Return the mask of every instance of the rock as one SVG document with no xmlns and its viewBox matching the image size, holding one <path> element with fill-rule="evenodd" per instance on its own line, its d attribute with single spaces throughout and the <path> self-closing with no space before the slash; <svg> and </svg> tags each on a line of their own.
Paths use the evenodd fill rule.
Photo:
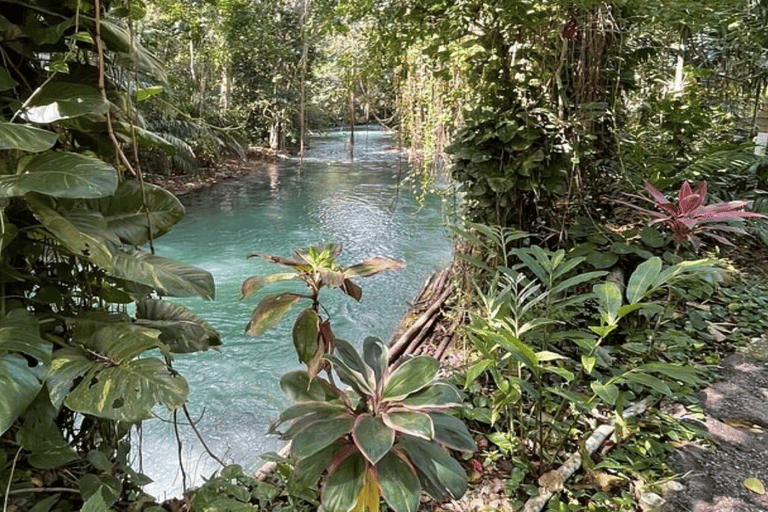
<svg viewBox="0 0 768 512">
<path fill-rule="evenodd" d="M 638 505 L 642 511 L 647 511 L 658 510 L 665 502 L 664 498 L 657 494 L 652 492 L 648 492 L 641 495 Z"/>
</svg>

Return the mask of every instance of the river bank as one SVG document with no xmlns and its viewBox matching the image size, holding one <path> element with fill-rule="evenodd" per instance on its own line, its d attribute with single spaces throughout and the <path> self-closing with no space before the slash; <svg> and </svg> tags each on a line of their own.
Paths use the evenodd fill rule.
<svg viewBox="0 0 768 512">
<path fill-rule="evenodd" d="M 222 182 L 238 178 L 253 172 L 266 163 L 274 163 L 291 158 L 287 153 L 279 152 L 263 147 L 248 147 L 242 156 L 229 157 L 221 160 L 195 174 L 177 173 L 167 175 L 153 174 L 145 176 L 148 182 L 162 187 L 178 196 L 201 190 Z"/>
</svg>

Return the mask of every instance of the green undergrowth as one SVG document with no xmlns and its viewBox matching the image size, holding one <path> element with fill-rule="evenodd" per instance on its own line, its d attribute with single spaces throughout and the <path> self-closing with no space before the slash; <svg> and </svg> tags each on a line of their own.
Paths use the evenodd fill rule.
<svg viewBox="0 0 768 512">
<path fill-rule="evenodd" d="M 471 356 L 458 378 L 468 394 L 462 413 L 481 448 L 466 462 L 475 485 L 501 477 L 507 498 L 515 510 L 543 487 L 558 491 L 548 505 L 548 510 L 636 510 L 641 499 L 663 494 L 667 482 L 677 476 L 669 463 L 676 448 L 695 440 L 706 441 L 706 434 L 695 422 L 678 420 L 683 409 L 688 419 L 703 416 L 695 392 L 714 378 L 716 367 L 725 354 L 763 342 L 766 329 L 763 312 L 768 293 L 765 281 L 730 270 L 725 261 L 715 258 L 693 259 L 658 230 L 639 229 L 618 234 L 606 230 L 578 233 L 573 249 L 553 251 L 534 245 L 526 234 L 476 224 L 455 231 L 474 248 L 461 256 L 474 274 L 473 280 L 490 284 L 475 289 L 473 303 L 466 304 L 472 320 L 465 333 Z M 605 423 L 616 423 L 616 433 L 592 456 L 585 451 L 584 442 L 595 429 Z M 581 454 L 584 466 L 566 482 L 558 482 L 553 473 L 573 452 Z M 625 408 L 649 396 L 653 402 L 648 411 L 637 418 L 622 418 Z"/>
</svg>

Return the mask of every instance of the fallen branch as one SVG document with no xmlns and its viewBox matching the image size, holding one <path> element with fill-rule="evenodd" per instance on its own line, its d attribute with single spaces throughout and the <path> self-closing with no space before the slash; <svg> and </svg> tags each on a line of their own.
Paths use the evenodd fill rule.
<svg viewBox="0 0 768 512">
<path fill-rule="evenodd" d="M 581 453 L 577 451 L 572 454 L 560 468 L 544 474 L 540 479 L 540 484 L 542 479 L 547 480 L 547 485 L 540 485 L 538 495 L 528 500 L 523 507 L 522 512 L 540 512 L 552 496 L 562 490 L 564 482 L 578 470 L 582 463 Z M 585 442 L 585 450 L 589 455 L 593 454 L 606 439 L 614 433 L 616 423 L 599 426 Z M 622 415 L 625 419 L 643 414 L 656 399 L 652 397 L 648 397 L 626 409 Z"/>
</svg>

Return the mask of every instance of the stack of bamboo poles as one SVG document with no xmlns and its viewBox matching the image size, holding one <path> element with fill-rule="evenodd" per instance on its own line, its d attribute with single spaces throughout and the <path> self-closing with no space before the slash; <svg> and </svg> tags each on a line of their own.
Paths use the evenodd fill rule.
<svg viewBox="0 0 768 512">
<path fill-rule="evenodd" d="M 390 363 L 396 361 L 404 356 L 427 353 L 439 360 L 443 358 L 454 336 L 454 332 L 461 321 L 461 315 L 457 313 L 451 321 L 447 321 L 446 312 L 446 302 L 455 290 L 452 281 L 452 267 L 435 273 L 425 282 L 416 300 L 402 320 L 399 326 L 389 343 L 390 353 L 389 352 Z"/>
</svg>

